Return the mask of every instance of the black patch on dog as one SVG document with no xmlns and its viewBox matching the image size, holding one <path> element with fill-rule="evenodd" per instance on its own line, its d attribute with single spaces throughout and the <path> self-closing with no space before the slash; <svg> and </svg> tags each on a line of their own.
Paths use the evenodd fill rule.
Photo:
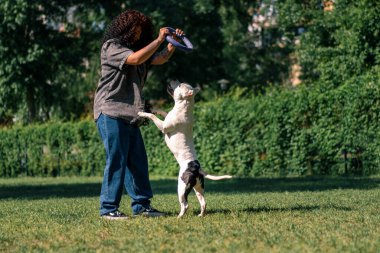
<svg viewBox="0 0 380 253">
<path fill-rule="evenodd" d="M 200 172 L 200 164 L 198 160 L 195 160 L 188 163 L 188 166 L 184 173 L 182 174 L 181 178 L 184 182 L 186 184 L 185 197 L 185 198 L 187 202 L 187 197 L 191 190 L 196 184 L 197 183 L 197 179 L 199 179 L 201 183 L 201 187 L 204 188 L 204 177 Z"/>
</svg>

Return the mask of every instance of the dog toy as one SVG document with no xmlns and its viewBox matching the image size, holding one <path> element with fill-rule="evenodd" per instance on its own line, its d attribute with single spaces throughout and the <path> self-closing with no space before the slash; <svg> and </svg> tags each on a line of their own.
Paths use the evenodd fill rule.
<svg viewBox="0 0 380 253">
<path fill-rule="evenodd" d="M 184 44 L 181 43 L 175 40 L 172 36 L 168 35 L 166 36 L 166 40 L 177 48 L 185 52 L 190 52 L 193 50 L 193 46 L 192 44 L 187 37 L 183 36 L 185 35 L 177 36 L 182 40 Z M 175 34 L 176 32 L 176 30 L 174 28 L 168 27 L 167 28 L 171 34 Z"/>
</svg>

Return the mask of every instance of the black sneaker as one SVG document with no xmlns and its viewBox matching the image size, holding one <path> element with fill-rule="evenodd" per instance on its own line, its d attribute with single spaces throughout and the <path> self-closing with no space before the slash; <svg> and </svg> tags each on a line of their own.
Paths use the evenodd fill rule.
<svg viewBox="0 0 380 253">
<path fill-rule="evenodd" d="M 166 214 L 157 210 L 158 209 L 155 209 L 150 206 L 141 212 L 137 214 L 134 214 L 135 218 L 136 216 L 153 217 L 159 217 L 166 216 Z"/>
<path fill-rule="evenodd" d="M 123 220 L 128 219 L 128 216 L 121 212 L 117 210 L 113 212 L 110 212 L 101 216 L 103 219 L 114 220 Z"/>
</svg>

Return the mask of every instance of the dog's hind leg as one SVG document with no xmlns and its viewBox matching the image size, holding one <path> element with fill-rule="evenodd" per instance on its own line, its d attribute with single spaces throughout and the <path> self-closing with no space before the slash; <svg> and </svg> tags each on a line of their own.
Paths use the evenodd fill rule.
<svg viewBox="0 0 380 253">
<path fill-rule="evenodd" d="M 202 184 L 198 182 L 197 183 L 194 187 L 194 190 L 200 204 L 201 210 L 200 214 L 198 216 L 202 217 L 205 216 L 206 212 L 206 202 L 204 196 L 204 189 L 203 184 Z"/>
<path fill-rule="evenodd" d="M 177 218 L 181 218 L 186 212 L 189 206 L 188 207 L 187 197 L 189 193 L 189 189 L 187 189 L 187 185 L 179 178 L 178 183 L 178 196 L 180 204 L 181 209 L 179 214 Z"/>
</svg>

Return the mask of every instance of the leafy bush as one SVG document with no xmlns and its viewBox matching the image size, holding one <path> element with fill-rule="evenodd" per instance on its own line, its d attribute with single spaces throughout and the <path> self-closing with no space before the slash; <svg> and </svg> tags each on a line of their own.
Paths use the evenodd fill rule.
<svg viewBox="0 0 380 253">
<path fill-rule="evenodd" d="M 328 1 L 312 0 L 308 1 L 288 0 L 278 1 L 279 19 L 279 26 L 290 39 L 296 35 L 293 31 L 299 29 L 305 31 L 300 38 L 300 45 L 295 47 L 295 51 L 302 67 L 302 79 L 314 82 L 320 82 L 320 80 L 331 83 L 336 86 L 340 86 L 354 76 L 360 75 L 364 72 L 371 69 L 379 64 L 380 54 L 379 48 L 380 44 L 379 36 L 380 32 L 380 2 L 371 0 L 346 0 L 332 1 L 334 7 L 330 11 L 322 9 L 321 3 Z"/>
<path fill-rule="evenodd" d="M 1 167 L 0 172 L 0 176 L 5 177 L 17 176 L 17 175 L 40 176 L 77 175 L 100 175 L 105 158 L 103 147 L 98 137 L 94 123 L 90 121 L 84 121 L 77 123 L 53 123 L 41 125 L 33 125 L 22 128 L 17 128 L 0 131 L 0 138 L 3 140 L 0 145 Z"/>
<path fill-rule="evenodd" d="M 242 88 L 212 102 L 196 104 L 195 113 L 194 139 L 200 162 L 205 170 L 214 173 L 226 173 L 242 176 L 291 176 L 314 175 L 363 175 L 378 174 L 380 166 L 380 82 L 380 72 L 375 67 L 374 71 L 352 78 L 337 88 L 333 88 L 330 83 L 320 83 L 314 86 L 305 86 L 294 89 L 282 89 L 268 90 L 267 95 L 253 96 L 242 96 L 248 92 Z M 101 175 L 105 162 L 104 150 L 94 122 L 88 119 L 77 123 L 55 123 L 0 130 L 0 177 L 10 177 L 20 175 L 40 176 L 51 175 Z M 158 175 L 177 175 L 178 167 L 173 156 L 166 146 L 162 135 L 154 125 L 150 124 L 142 130 L 148 154 L 151 174 Z"/>
</svg>

